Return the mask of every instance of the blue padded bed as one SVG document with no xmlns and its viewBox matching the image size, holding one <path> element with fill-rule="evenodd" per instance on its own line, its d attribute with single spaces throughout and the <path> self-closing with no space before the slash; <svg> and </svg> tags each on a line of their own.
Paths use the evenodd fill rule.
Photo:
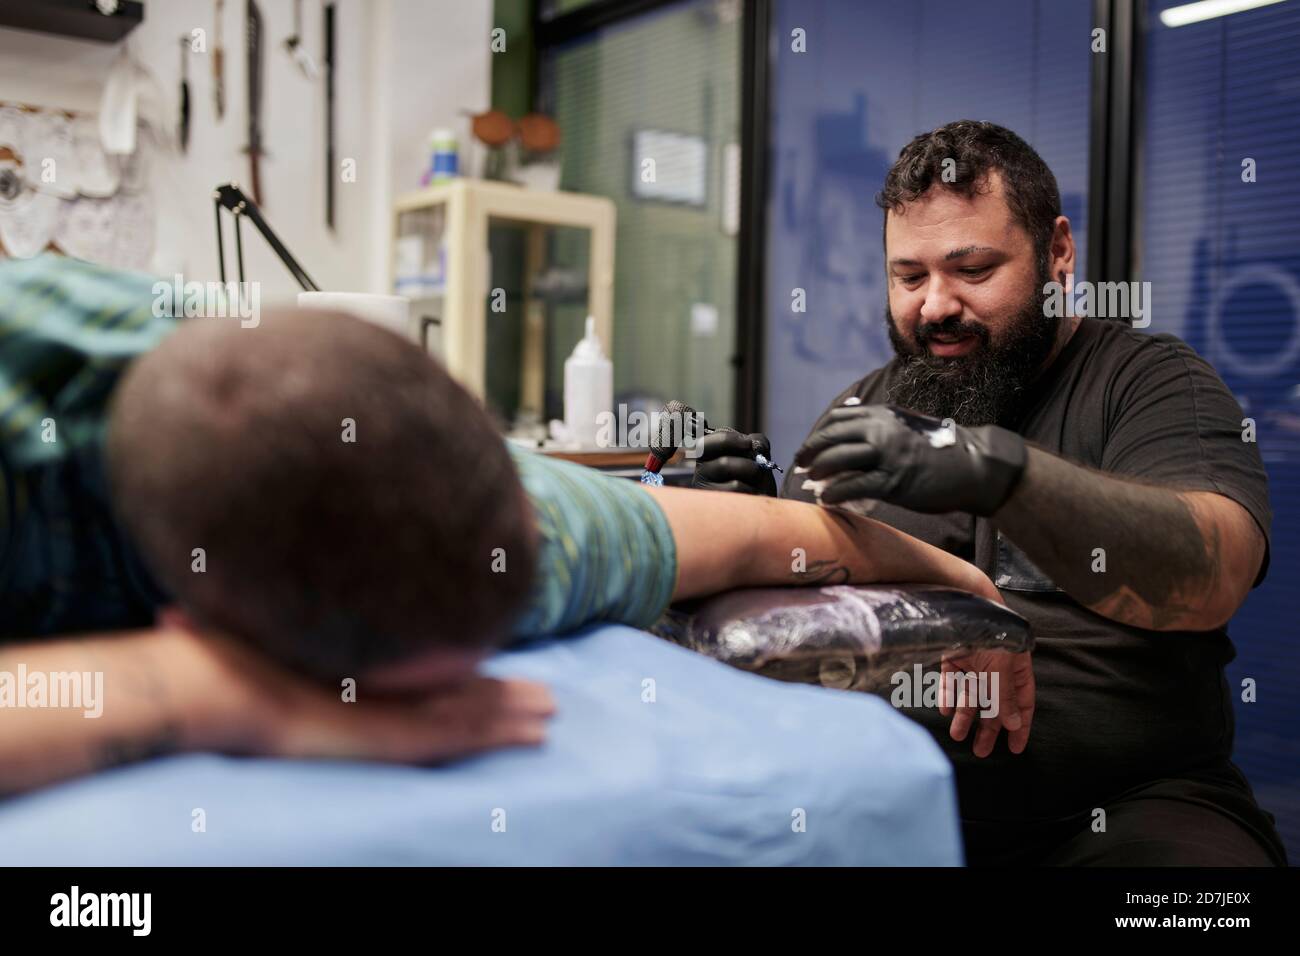
<svg viewBox="0 0 1300 956">
<path fill-rule="evenodd" d="M 628 627 L 605 625 L 501 653 L 487 665 L 492 674 L 533 678 L 552 687 L 558 709 L 546 744 L 536 751 L 504 751 L 437 768 L 188 755 L 151 761 L 0 802 L 0 865 L 435 865 L 960 864 L 962 860 L 955 792 L 949 764 L 926 732 L 874 696 L 780 682 L 748 674 Z M 190 829 L 195 807 L 206 813 L 206 833 Z M 653 680 L 654 702 L 644 702 L 646 680 Z"/>
</svg>

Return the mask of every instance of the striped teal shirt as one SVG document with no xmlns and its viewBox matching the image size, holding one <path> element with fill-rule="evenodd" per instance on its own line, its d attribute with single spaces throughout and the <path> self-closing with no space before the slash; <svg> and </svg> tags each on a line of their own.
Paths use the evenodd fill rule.
<svg viewBox="0 0 1300 956">
<path fill-rule="evenodd" d="M 560 633 L 594 621 L 613 621 L 648 629 L 668 606 L 676 585 L 677 563 L 675 543 L 666 517 L 651 493 L 637 482 L 606 476 L 580 465 L 512 448 L 513 458 L 534 509 L 541 534 L 538 577 L 530 606 L 516 624 L 515 635 L 524 636 Z"/>
<path fill-rule="evenodd" d="M 174 319 L 154 315 L 152 277 L 119 272 L 60 256 L 44 255 L 32 259 L 0 261 L 0 638 L 149 625 L 161 596 L 115 522 L 109 505 L 102 453 L 106 404 L 120 373 L 133 358 L 152 347 L 174 328 Z"/>
</svg>

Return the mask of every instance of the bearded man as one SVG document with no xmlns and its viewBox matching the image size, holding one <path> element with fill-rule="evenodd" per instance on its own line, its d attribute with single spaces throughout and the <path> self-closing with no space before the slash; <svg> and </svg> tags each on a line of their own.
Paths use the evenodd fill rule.
<svg viewBox="0 0 1300 956">
<path fill-rule="evenodd" d="M 1270 511 L 1266 473 L 1256 446 L 1242 439 L 1242 409 L 1210 365 L 1178 338 L 1052 308 L 1049 294 L 1073 283 L 1076 247 L 1054 176 L 1038 154 L 1015 133 L 989 122 L 958 121 L 914 138 L 900 153 L 876 201 L 885 210 L 886 318 L 895 358 L 845 389 L 813 428 L 785 479 L 784 496 L 869 510 L 870 516 L 977 565 L 1035 630 L 1035 651 L 960 663 L 1013 683 L 1015 707 L 981 718 L 968 706 L 907 709 L 936 735 L 956 767 L 968 862 L 978 865 L 1285 865 L 1285 852 L 1272 822 L 1231 760 L 1234 716 L 1224 669 L 1235 653 L 1225 625 L 1268 570 Z M 721 430 L 703 440 L 695 487 L 776 495 L 772 472 L 753 461 L 756 451 L 772 457 L 765 437 Z"/>
</svg>

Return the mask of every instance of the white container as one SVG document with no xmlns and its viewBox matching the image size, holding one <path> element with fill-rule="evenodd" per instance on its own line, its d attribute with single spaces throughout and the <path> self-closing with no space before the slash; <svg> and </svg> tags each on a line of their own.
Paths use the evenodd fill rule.
<svg viewBox="0 0 1300 956">
<path fill-rule="evenodd" d="M 613 399 L 613 377 L 612 363 L 604 354 L 595 330 L 593 317 L 587 316 L 585 333 L 564 365 L 564 405 L 565 427 L 569 441 L 586 448 L 597 448 L 597 435 L 602 429 L 602 419 L 612 411 Z"/>
</svg>

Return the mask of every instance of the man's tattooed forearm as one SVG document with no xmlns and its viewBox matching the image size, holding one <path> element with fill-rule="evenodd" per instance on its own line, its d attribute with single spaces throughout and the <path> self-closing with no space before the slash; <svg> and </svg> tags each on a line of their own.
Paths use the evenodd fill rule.
<svg viewBox="0 0 1300 956">
<path fill-rule="evenodd" d="M 1178 494 L 1173 498 L 1185 518 L 1180 536 L 1174 540 L 1181 546 L 1173 560 L 1148 567 L 1141 572 L 1128 575 L 1132 580 L 1120 580 L 1095 607 L 1099 612 L 1150 629 L 1165 629 L 1184 621 L 1194 620 L 1200 610 L 1196 602 L 1216 593 L 1221 585 L 1222 567 L 1219 559 L 1221 531 L 1212 519 L 1205 522 L 1203 527 L 1195 519 L 1192 506 Z M 1122 616 L 1116 612 L 1121 606 L 1125 609 Z"/>
<path fill-rule="evenodd" d="M 1032 453 L 1031 481 L 1023 482 L 1010 503 L 995 518 L 995 524 L 1065 591 L 1078 602 L 1111 619 L 1153 630 L 1196 625 L 1208 600 L 1218 593 L 1221 583 L 1218 527 L 1212 516 L 1198 522 L 1193 502 L 1175 490 L 1098 473 L 1037 450 Z"/>
</svg>

